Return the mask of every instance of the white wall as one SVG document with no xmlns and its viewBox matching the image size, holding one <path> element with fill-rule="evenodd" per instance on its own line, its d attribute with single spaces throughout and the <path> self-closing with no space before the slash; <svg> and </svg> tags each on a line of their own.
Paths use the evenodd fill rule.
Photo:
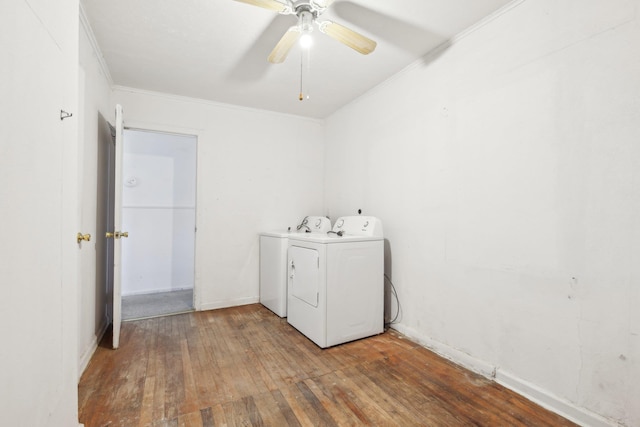
<svg viewBox="0 0 640 427">
<path fill-rule="evenodd" d="M 77 125 L 78 83 L 78 27 L 78 0 L 64 0 L 59 2 L 11 0 L 3 3 L 0 9 L 0 92 L 2 96 L 0 111 L 3 121 L 0 128 L 0 274 L 3 296 L 0 302 L 0 332 L 4 342 L 0 350 L 0 426 L 77 426 L 77 314 L 78 256 L 80 249 L 74 240 L 78 216 L 78 129 Z M 75 114 L 71 118 L 60 120 L 60 109 Z"/>
<path fill-rule="evenodd" d="M 194 135 L 198 137 L 195 301 L 196 309 L 207 309 L 258 302 L 258 235 L 260 231 L 294 226 L 299 219 L 309 214 L 323 211 L 323 127 L 321 122 L 297 117 L 240 108 L 190 99 L 150 93 L 115 87 L 112 103 L 120 103 L 124 110 L 125 126 L 136 128 Z"/>
<path fill-rule="evenodd" d="M 640 27 L 638 0 L 526 0 L 452 44 L 448 49 L 416 64 L 329 118 L 326 126 L 325 205 L 333 217 L 355 213 L 358 208 L 382 219 L 388 244 L 386 269 L 398 290 L 402 311 L 397 328 L 453 359 L 491 375 L 511 387 L 540 400 L 588 425 L 602 422 L 594 413 L 628 425 L 640 425 L 640 330 L 640 227 L 640 56 L 638 50 Z"/>
<path fill-rule="evenodd" d="M 193 136 L 133 130 L 124 130 L 124 140 L 122 208 L 122 230 L 129 232 L 129 238 L 122 244 L 122 296 L 194 288 L 196 187 L 197 139 Z"/>
<path fill-rule="evenodd" d="M 105 122 L 114 122 L 114 106 L 110 103 L 111 90 L 110 78 L 105 74 L 92 44 L 92 34 L 85 28 L 86 23 L 81 13 L 81 23 L 79 33 L 79 59 L 81 79 L 80 92 L 81 107 L 77 115 L 80 128 L 80 144 L 79 155 L 81 159 L 81 224 L 77 231 L 92 234 L 92 242 L 83 242 L 80 258 L 79 315 L 78 355 L 79 361 L 78 372 L 82 374 L 108 325 L 106 309 L 106 278 L 96 262 L 100 252 L 95 245 L 102 242 L 97 235 L 97 188 L 98 140 L 100 133 L 104 133 Z"/>
</svg>

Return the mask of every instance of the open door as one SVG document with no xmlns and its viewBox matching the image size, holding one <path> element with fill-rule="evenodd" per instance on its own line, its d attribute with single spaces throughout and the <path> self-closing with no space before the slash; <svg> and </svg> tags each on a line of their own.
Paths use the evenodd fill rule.
<svg viewBox="0 0 640 427">
<path fill-rule="evenodd" d="M 123 146 L 123 114 L 121 105 L 116 105 L 115 116 L 115 129 L 114 165 L 112 179 L 112 185 L 113 203 L 111 204 L 113 209 L 113 229 L 107 230 L 105 236 L 107 240 L 113 239 L 112 276 L 113 280 L 112 295 L 112 320 L 113 334 L 112 347 L 116 350 L 119 346 L 120 332 L 122 316 L 121 309 L 121 275 L 122 277 L 121 248 L 122 238 L 128 237 L 128 233 L 121 231 L 122 219 L 122 180 Z M 111 212 L 111 205 L 109 209 Z"/>
<path fill-rule="evenodd" d="M 113 251 L 114 239 L 106 239 L 106 233 L 114 230 L 113 216 L 114 212 L 113 200 L 114 196 L 115 158 L 115 127 L 100 114 L 98 114 L 97 163 L 96 213 L 95 244 L 96 286 L 95 290 L 96 296 L 96 334 L 100 335 L 104 327 L 112 324 L 113 314 Z"/>
</svg>

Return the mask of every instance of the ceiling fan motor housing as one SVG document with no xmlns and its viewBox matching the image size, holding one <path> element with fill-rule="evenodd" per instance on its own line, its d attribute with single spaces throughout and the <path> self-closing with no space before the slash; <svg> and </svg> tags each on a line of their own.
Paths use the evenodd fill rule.
<svg viewBox="0 0 640 427">
<path fill-rule="evenodd" d="M 315 11 L 307 10 L 302 8 L 298 9 L 297 7 L 296 11 L 299 21 L 299 26 L 302 33 L 310 33 L 313 29 L 312 25 L 317 15 Z"/>
<path fill-rule="evenodd" d="M 302 36 L 307 36 L 313 29 L 313 23 L 317 24 L 321 32 L 364 55 L 368 54 L 374 51 L 376 47 L 376 42 L 361 34 L 331 20 L 319 21 L 318 19 L 336 0 L 236 0 L 236 1 L 249 4 L 278 12 L 284 15 L 296 15 L 298 19 L 298 24 L 289 28 L 268 57 L 268 61 L 275 64 L 282 63 L 286 58 L 290 50 Z"/>
<path fill-rule="evenodd" d="M 292 2 L 291 7 L 294 14 L 300 16 L 302 12 L 310 12 L 313 16 L 314 19 L 321 14 L 326 10 L 328 6 L 321 2 L 319 3 L 315 1 L 311 0 L 300 0 Z"/>
</svg>

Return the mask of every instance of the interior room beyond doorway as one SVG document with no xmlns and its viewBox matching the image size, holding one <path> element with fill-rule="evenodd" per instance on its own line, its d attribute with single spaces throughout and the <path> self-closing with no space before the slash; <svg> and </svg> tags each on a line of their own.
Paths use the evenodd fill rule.
<svg viewBox="0 0 640 427">
<path fill-rule="evenodd" d="M 123 200 L 122 218 L 123 228 L 129 231 L 129 238 L 122 250 L 122 299 L 123 321 L 192 311 L 195 279 L 195 266 L 196 152 L 197 140 L 196 136 L 155 132 L 144 130 L 126 129 L 124 133 L 123 154 Z"/>
</svg>

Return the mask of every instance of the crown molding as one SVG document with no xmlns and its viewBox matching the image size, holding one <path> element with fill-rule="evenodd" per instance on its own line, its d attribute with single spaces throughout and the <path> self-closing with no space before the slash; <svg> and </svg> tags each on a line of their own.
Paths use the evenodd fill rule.
<svg viewBox="0 0 640 427">
<path fill-rule="evenodd" d="M 111 85 L 113 93 L 119 92 L 136 94 L 145 96 L 162 98 L 168 100 L 178 102 L 184 102 L 192 104 L 199 104 L 213 107 L 252 113 L 266 114 L 281 117 L 288 117 L 315 123 L 320 125 L 324 125 L 326 119 L 322 118 L 309 117 L 269 110 L 235 104 L 226 103 L 202 98 L 198 98 L 162 92 L 119 85 Z"/>
<path fill-rule="evenodd" d="M 100 69 L 105 77 L 110 87 L 114 87 L 114 83 L 107 65 L 98 43 L 96 39 L 85 10 L 81 2 L 79 2 L 79 18 L 80 24 L 87 37 L 98 62 Z"/>
</svg>

